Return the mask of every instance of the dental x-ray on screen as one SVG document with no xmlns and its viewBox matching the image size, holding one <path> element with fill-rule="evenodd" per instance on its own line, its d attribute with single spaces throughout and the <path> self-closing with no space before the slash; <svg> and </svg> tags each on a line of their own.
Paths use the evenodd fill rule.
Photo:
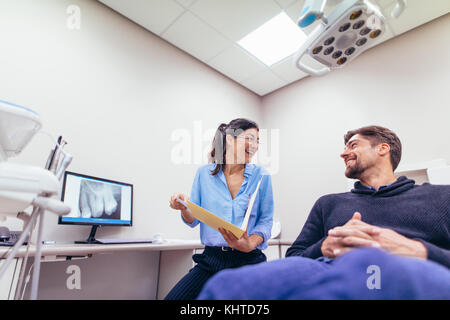
<svg viewBox="0 0 450 320">
<path fill-rule="evenodd" d="M 64 180 L 63 193 L 62 195 L 64 203 L 68 204 L 72 209 L 71 214 L 61 219 L 60 223 L 93 224 L 108 224 L 131 225 L 132 205 L 132 186 L 128 184 L 112 181 L 104 179 L 91 177 L 79 174 L 68 172 Z"/>
</svg>

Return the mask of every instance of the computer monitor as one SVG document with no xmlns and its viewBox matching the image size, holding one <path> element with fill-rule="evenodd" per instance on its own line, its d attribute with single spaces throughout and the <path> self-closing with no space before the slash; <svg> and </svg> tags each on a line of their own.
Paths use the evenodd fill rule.
<svg viewBox="0 0 450 320">
<path fill-rule="evenodd" d="M 92 227 L 89 237 L 86 241 L 75 241 L 75 243 L 96 243 L 95 238 L 95 232 L 99 226 L 132 226 L 133 188 L 132 184 L 99 178 L 77 173 L 66 171 L 64 177 L 61 198 L 63 202 L 71 207 L 71 213 L 63 217 L 59 217 L 58 224 L 85 225 L 91 225 Z"/>
</svg>

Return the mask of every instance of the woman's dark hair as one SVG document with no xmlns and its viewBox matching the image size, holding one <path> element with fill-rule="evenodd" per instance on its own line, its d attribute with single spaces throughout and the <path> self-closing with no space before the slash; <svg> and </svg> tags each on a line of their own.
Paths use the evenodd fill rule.
<svg viewBox="0 0 450 320">
<path fill-rule="evenodd" d="M 236 137 L 246 130 L 253 128 L 257 129 L 259 132 L 259 128 L 256 122 L 243 118 L 238 118 L 233 120 L 227 124 L 223 123 L 219 125 L 212 143 L 212 149 L 210 153 L 210 161 L 216 164 L 216 167 L 211 172 L 212 175 L 216 175 L 223 167 L 226 163 L 225 157 L 226 151 L 226 136 L 229 135 Z"/>
<path fill-rule="evenodd" d="M 349 131 L 345 134 L 344 139 L 344 145 L 350 140 L 353 135 L 359 134 L 371 141 L 371 146 L 373 147 L 378 144 L 383 143 L 387 143 L 390 147 L 390 159 L 393 170 L 395 171 L 401 159 L 402 153 L 402 145 L 400 140 L 396 134 L 392 131 L 386 128 L 379 126 L 369 126 Z"/>
</svg>

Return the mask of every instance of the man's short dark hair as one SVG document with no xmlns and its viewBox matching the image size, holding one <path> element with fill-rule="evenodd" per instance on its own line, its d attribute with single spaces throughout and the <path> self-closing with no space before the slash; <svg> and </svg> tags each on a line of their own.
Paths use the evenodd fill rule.
<svg viewBox="0 0 450 320">
<path fill-rule="evenodd" d="M 349 131 L 345 134 L 344 139 L 345 145 L 353 136 L 358 134 L 368 139 L 371 143 L 372 147 L 381 143 L 387 143 L 390 147 L 390 158 L 393 170 L 395 171 L 401 159 L 402 151 L 402 146 L 400 140 L 396 134 L 392 131 L 386 128 L 379 126 L 368 126 L 357 129 Z"/>
</svg>

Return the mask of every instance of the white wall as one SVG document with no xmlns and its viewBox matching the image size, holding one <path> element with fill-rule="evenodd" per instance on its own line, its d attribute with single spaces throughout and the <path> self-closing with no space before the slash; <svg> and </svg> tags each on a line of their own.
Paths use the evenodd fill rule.
<svg viewBox="0 0 450 320">
<path fill-rule="evenodd" d="M 106 228 L 98 231 L 98 236 L 137 237 L 152 237 L 156 232 L 171 238 L 198 239 L 198 229 L 192 230 L 183 224 L 180 219 L 168 206 L 170 195 L 176 191 L 189 193 L 196 168 L 201 164 L 176 165 L 171 160 L 171 150 L 179 142 L 171 140 L 172 132 L 186 127 L 193 135 L 195 121 L 201 120 L 202 134 L 208 129 L 215 130 L 219 124 L 237 117 L 247 117 L 260 121 L 261 99 L 257 96 L 98 2 L 86 0 L 0 1 L 0 99 L 29 107 L 40 113 L 45 130 L 57 136 L 61 133 L 68 142 L 67 151 L 75 156 L 69 170 L 134 184 L 134 226 L 130 228 Z M 44 238 L 60 241 L 70 241 L 88 238 L 89 227 L 57 225 L 57 217 L 46 215 Z M 25 151 L 17 158 L 10 161 L 43 166 L 53 145 L 45 135 L 37 135 Z M 67 26 L 67 7 L 73 4 L 81 8 L 81 30 L 71 30 Z M 199 141 L 204 149 L 211 142 Z"/>
<path fill-rule="evenodd" d="M 403 143 L 403 155 L 401 164 L 416 163 L 441 158 L 450 163 L 449 121 L 450 117 L 450 69 L 448 31 L 450 27 L 450 15 L 447 15 L 384 43 L 363 54 L 343 69 L 331 73 L 324 77 L 314 78 L 309 77 L 264 97 L 263 102 L 264 123 L 266 127 L 280 129 L 280 170 L 273 178 L 275 198 L 275 209 L 282 223 L 282 237 L 286 239 L 296 239 L 315 201 L 323 194 L 348 191 L 343 161 L 339 156 L 343 149 L 343 136 L 349 130 L 372 124 L 388 127 L 398 134 Z"/>
</svg>

